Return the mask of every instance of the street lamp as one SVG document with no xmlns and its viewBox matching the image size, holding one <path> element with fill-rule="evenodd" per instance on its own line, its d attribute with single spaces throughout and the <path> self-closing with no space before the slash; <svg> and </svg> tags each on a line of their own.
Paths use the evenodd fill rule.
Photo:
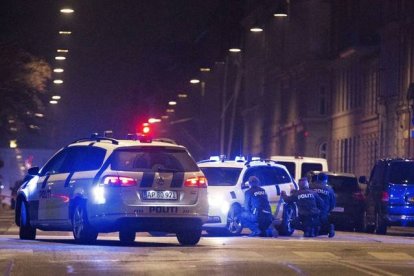
<svg viewBox="0 0 414 276">
<path fill-rule="evenodd" d="M 196 84 L 200 83 L 200 80 L 198 79 L 191 79 L 190 82 L 192 84 Z"/>
<path fill-rule="evenodd" d="M 74 13 L 74 10 L 70 8 L 62 8 L 60 11 L 61 13 L 66 14 L 70 14 Z"/>
<path fill-rule="evenodd" d="M 175 101 L 170 101 L 169 100 L 168 105 L 173 106 L 177 105 L 177 102 Z"/>
<path fill-rule="evenodd" d="M 200 67 L 200 72 L 210 72 L 211 70 L 211 68 L 206 67 L 202 67 L 201 69 Z"/>
<path fill-rule="evenodd" d="M 236 53 L 242 52 L 241 51 L 241 49 L 239 48 L 231 48 L 230 47 L 229 52 Z"/>
<path fill-rule="evenodd" d="M 62 84 L 63 82 L 63 80 L 57 79 L 53 81 L 53 83 L 58 84 Z"/>
<path fill-rule="evenodd" d="M 58 73 L 63 73 L 64 71 L 64 69 L 60 68 L 57 68 L 53 69 L 53 72 Z"/>
<path fill-rule="evenodd" d="M 60 53 L 67 53 L 70 51 L 66 49 L 57 49 L 57 52 Z"/>
<path fill-rule="evenodd" d="M 64 60 L 67 58 L 63 56 L 57 56 L 56 55 L 55 60 Z"/>
<path fill-rule="evenodd" d="M 249 29 L 251 30 L 249 31 L 254 32 L 263 32 L 263 29 L 260 27 L 256 26 Z"/>
<path fill-rule="evenodd" d="M 59 103 L 58 102 L 57 100 L 56 100 L 50 100 L 49 103 L 54 105 Z"/>
<path fill-rule="evenodd" d="M 73 32 L 69 31 L 59 31 L 59 34 L 62 35 L 69 35 Z"/>
<path fill-rule="evenodd" d="M 52 96 L 52 99 L 55 100 L 60 100 L 61 98 L 61 96 L 57 95 Z"/>
<path fill-rule="evenodd" d="M 185 93 L 181 93 L 177 95 L 179 97 L 177 98 L 183 99 L 188 97 L 189 96 Z"/>
</svg>

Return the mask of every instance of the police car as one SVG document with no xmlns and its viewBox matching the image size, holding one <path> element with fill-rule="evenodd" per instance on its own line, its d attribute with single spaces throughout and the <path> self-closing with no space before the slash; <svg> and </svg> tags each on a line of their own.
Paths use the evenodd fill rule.
<svg viewBox="0 0 414 276">
<path fill-rule="evenodd" d="M 238 235 L 242 232 L 243 228 L 240 218 L 244 202 L 244 193 L 248 187 L 246 183 L 249 177 L 254 175 L 260 179 L 261 187 L 265 189 L 275 218 L 275 223 L 278 227 L 280 234 L 285 235 L 291 235 L 294 230 L 291 226 L 291 221 L 295 217 L 296 209 L 284 209 L 283 201 L 280 196 L 283 190 L 289 195 L 292 189 L 297 189 L 297 185 L 287 170 L 285 166 L 277 164 L 275 161 L 267 160 L 257 160 L 247 161 L 242 157 L 238 157 L 234 160 L 229 160 L 224 157 L 212 157 L 208 160 L 198 161 L 198 165 L 203 172 L 207 179 L 209 184 L 208 188 L 209 216 L 208 222 L 202 226 L 208 233 L 221 234 Z"/>
<path fill-rule="evenodd" d="M 196 245 L 200 239 L 202 231 L 202 225 L 208 217 L 207 180 L 185 147 L 171 143 L 170 140 L 160 141 L 148 139 L 117 140 L 105 137 L 93 137 L 75 141 L 57 152 L 40 170 L 37 166 L 28 170 L 32 179 L 24 183 L 17 193 L 16 223 L 20 228 L 20 239 L 36 239 L 36 229 L 47 231 L 72 231 L 76 242 L 91 243 L 97 239 L 98 233 L 119 231 L 120 242 L 134 242 L 136 232 L 157 231 L 175 233 L 180 244 L 185 245 Z"/>
</svg>

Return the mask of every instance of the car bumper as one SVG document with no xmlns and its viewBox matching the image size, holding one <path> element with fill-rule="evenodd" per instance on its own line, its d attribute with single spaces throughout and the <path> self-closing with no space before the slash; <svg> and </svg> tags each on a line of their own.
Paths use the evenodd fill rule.
<svg viewBox="0 0 414 276">
<path fill-rule="evenodd" d="M 386 214 L 385 219 L 388 225 L 399 226 L 414 226 L 414 216 L 412 215 L 387 215 Z"/>
</svg>

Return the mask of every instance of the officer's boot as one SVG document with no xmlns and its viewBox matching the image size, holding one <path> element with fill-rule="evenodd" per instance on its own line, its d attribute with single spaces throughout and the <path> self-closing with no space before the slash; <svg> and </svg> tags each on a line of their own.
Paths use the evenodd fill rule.
<svg viewBox="0 0 414 276">
<path fill-rule="evenodd" d="M 331 238 L 335 236 L 334 224 L 330 224 L 329 229 L 328 237 Z"/>
</svg>

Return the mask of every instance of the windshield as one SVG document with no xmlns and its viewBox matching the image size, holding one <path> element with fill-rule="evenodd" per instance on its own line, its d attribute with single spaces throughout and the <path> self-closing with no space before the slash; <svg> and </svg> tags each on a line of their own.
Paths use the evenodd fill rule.
<svg viewBox="0 0 414 276">
<path fill-rule="evenodd" d="M 115 151 L 112 158 L 111 167 L 113 170 L 128 171 L 142 171 L 146 172 L 150 171 L 155 172 L 194 172 L 199 170 L 194 160 L 189 155 L 186 150 L 182 149 L 161 147 L 145 147 L 147 148 L 129 149 L 124 149 Z"/>
<path fill-rule="evenodd" d="M 329 175 L 328 178 L 328 183 L 333 189 L 336 193 L 340 192 L 344 192 L 344 193 L 348 192 L 352 193 L 353 192 L 357 192 L 359 189 L 358 183 L 356 178 L 352 177 L 338 176 L 333 176 Z"/>
<path fill-rule="evenodd" d="M 207 179 L 209 187 L 210 186 L 232 186 L 236 185 L 238 179 L 241 171 L 241 168 L 232 168 L 210 167 L 205 167 L 200 169 L 203 171 L 203 172 Z"/>
<path fill-rule="evenodd" d="M 394 162 L 390 164 L 389 182 L 395 184 L 410 184 L 414 185 L 414 162 Z"/>
<path fill-rule="evenodd" d="M 289 183 L 292 181 L 290 176 L 289 176 L 288 172 L 283 169 L 278 167 L 266 166 L 259 166 L 255 167 L 250 167 L 244 175 L 244 179 L 243 182 L 249 181 L 248 180 L 250 176 L 255 176 L 259 178 L 261 184 L 259 185 L 263 186 L 279 184 Z"/>
</svg>

